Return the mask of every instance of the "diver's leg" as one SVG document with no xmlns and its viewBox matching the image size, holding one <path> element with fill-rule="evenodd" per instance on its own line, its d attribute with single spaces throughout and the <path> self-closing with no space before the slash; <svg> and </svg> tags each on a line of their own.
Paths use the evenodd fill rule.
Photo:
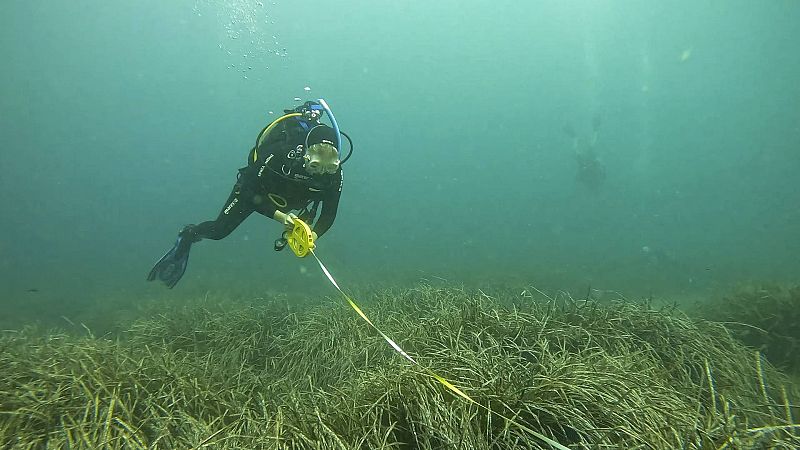
<svg viewBox="0 0 800 450">
<path fill-rule="evenodd" d="M 180 232 L 195 242 L 204 239 L 220 240 L 226 237 L 246 219 L 255 209 L 253 202 L 253 192 L 243 181 L 240 177 L 229 196 L 216 219 L 211 221 L 207 221 L 196 225 L 189 225 Z"/>
<path fill-rule="evenodd" d="M 187 266 L 190 249 L 192 244 L 203 239 L 210 239 L 219 240 L 231 233 L 243 220 L 253 212 L 253 207 L 250 195 L 244 190 L 241 182 L 237 182 L 217 219 L 213 221 L 204 222 L 198 225 L 187 225 L 178 233 L 178 237 L 172 249 L 165 254 L 154 266 L 148 275 L 147 280 L 151 281 L 158 279 L 170 288 L 174 287 L 184 274 Z"/>
</svg>

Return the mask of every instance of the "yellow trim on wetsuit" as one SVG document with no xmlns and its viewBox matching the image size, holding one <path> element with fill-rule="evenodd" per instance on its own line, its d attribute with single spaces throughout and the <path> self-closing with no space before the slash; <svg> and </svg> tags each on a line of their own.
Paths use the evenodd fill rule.
<svg viewBox="0 0 800 450">
<path fill-rule="evenodd" d="M 289 113 L 273 121 L 267 128 L 262 131 L 257 140 L 256 146 L 253 153 L 253 162 L 256 162 L 258 158 L 258 148 L 269 133 L 277 124 L 283 120 L 291 117 L 302 116 L 302 113 Z"/>
</svg>

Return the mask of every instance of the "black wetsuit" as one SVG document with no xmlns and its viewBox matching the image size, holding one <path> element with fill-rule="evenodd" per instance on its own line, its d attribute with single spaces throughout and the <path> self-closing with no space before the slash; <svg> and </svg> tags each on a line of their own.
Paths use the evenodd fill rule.
<svg viewBox="0 0 800 450">
<path fill-rule="evenodd" d="M 295 212 L 297 216 L 311 225 L 321 204 L 319 219 L 311 226 L 320 238 L 332 225 L 336 216 L 342 187 L 342 172 L 341 167 L 336 173 L 310 176 L 303 167 L 304 141 L 308 127 L 314 127 L 315 123 L 302 122 L 296 118 L 288 118 L 279 123 L 259 145 L 250 150 L 247 167 L 239 169 L 236 184 L 216 220 L 204 222 L 198 225 L 186 227 L 181 233 L 193 242 L 203 239 L 219 240 L 227 236 L 246 218 L 254 211 L 272 219 L 277 209 L 285 213 Z"/>
</svg>

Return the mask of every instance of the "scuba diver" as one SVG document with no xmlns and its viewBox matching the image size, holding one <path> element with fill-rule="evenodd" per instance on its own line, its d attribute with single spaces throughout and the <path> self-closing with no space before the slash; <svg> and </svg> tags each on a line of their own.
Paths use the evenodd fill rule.
<svg viewBox="0 0 800 450">
<path fill-rule="evenodd" d="M 599 130 L 602 123 L 601 117 L 597 114 L 593 117 L 592 126 L 592 135 L 588 141 L 581 139 L 570 124 L 564 125 L 564 132 L 573 140 L 573 149 L 577 165 L 576 180 L 585 186 L 593 190 L 599 189 L 605 181 L 606 175 L 605 165 L 600 160 L 595 150 L 599 134 Z"/>
<path fill-rule="evenodd" d="M 311 229 L 314 240 L 330 229 L 336 216 L 342 187 L 342 166 L 352 154 L 353 146 L 349 136 L 340 132 L 332 112 L 323 99 L 308 101 L 293 110 L 284 110 L 285 114 L 269 124 L 259 133 L 254 146 L 249 153 L 246 167 L 239 169 L 236 183 L 216 220 L 186 226 L 180 231 L 173 247 L 154 266 L 147 276 L 148 281 L 159 280 L 172 289 L 185 273 L 191 245 L 203 239 L 221 240 L 227 236 L 254 211 L 273 219 L 283 225 L 286 229 L 274 245 L 276 252 L 286 247 L 288 232 L 294 225 L 294 219 L 298 218 L 311 225 L 321 204 L 320 216 Z M 346 137 L 350 145 L 350 150 L 346 158 L 340 159 L 341 135 Z M 323 113 L 327 114 L 333 127 L 321 123 Z"/>
</svg>

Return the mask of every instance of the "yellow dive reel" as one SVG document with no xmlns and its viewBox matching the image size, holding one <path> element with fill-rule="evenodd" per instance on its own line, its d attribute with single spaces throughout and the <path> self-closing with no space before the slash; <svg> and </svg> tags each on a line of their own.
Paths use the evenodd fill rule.
<svg viewBox="0 0 800 450">
<path fill-rule="evenodd" d="M 294 227 L 289 233 L 287 237 L 288 245 L 297 257 L 304 257 L 315 248 L 314 237 L 310 228 L 305 222 L 298 218 L 293 218 Z"/>
</svg>

